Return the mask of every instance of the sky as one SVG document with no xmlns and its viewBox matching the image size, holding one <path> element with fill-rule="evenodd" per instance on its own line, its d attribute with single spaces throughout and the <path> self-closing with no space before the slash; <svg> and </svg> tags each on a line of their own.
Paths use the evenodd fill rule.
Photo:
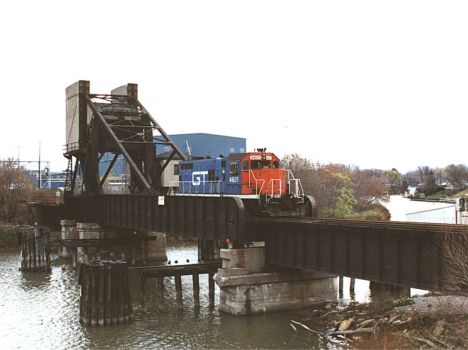
<svg viewBox="0 0 468 350">
<path fill-rule="evenodd" d="M 92 93 L 108 93 L 113 88 L 129 83 L 138 83 L 140 101 L 169 134 L 203 132 L 247 138 L 247 150 L 264 147 L 280 156 L 296 153 L 313 161 L 345 163 L 363 168 L 398 169 L 403 173 L 420 165 L 443 166 L 453 163 L 467 163 L 468 98 L 468 2 L 464 1 L 219 1 L 47 1 L 1 1 L 0 8 L 0 103 L 0 159 L 11 157 L 37 161 L 40 142 L 42 160 L 50 161 L 51 170 L 63 170 L 67 164 L 61 153 L 65 142 L 65 88 L 78 80 L 90 80 Z"/>
</svg>

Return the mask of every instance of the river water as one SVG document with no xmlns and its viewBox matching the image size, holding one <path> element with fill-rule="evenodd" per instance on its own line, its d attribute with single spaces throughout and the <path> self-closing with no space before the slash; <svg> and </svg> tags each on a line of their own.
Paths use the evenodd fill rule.
<svg viewBox="0 0 468 350">
<path fill-rule="evenodd" d="M 20 261 L 19 252 L 0 252 L 0 349 L 113 349 L 117 348 L 132 349 L 156 349 L 254 348 L 339 348 L 339 344 L 331 343 L 315 334 L 307 332 L 294 333 L 289 324 L 291 319 L 299 320 L 303 317 L 293 312 L 280 312 L 262 315 L 239 317 L 219 313 L 216 307 L 210 309 L 208 295 L 208 283 L 205 275 L 200 275 L 200 308 L 194 307 L 191 276 L 182 277 L 184 292 L 182 306 L 177 303 L 174 282 L 166 280 L 167 293 L 162 301 L 157 300 L 155 287 L 147 283 L 147 299 L 146 310 L 142 309 L 139 302 L 139 285 L 136 273 L 131 272 L 132 296 L 134 319 L 127 325 L 100 328 L 82 327 L 79 322 L 79 304 L 80 288 L 77 282 L 79 273 L 69 264 L 64 264 L 56 256 L 51 273 L 21 273 L 18 269 Z M 181 248 L 169 248 L 168 253 L 169 259 L 184 259 L 196 260 L 196 246 L 186 246 Z M 219 300 L 219 290 L 217 289 L 216 300 Z"/>
<path fill-rule="evenodd" d="M 79 304 L 80 288 L 78 284 L 78 272 L 69 264 L 55 256 L 51 273 L 21 273 L 18 269 L 20 262 L 19 251 L 0 252 L 0 349 L 113 349 L 117 348 L 130 349 L 161 349 L 252 348 L 306 348 L 339 349 L 341 345 L 330 341 L 314 333 L 304 332 L 295 333 L 289 325 L 291 319 L 299 320 L 303 317 L 295 311 L 278 312 L 269 314 L 238 317 L 220 313 L 216 307 L 210 309 L 208 297 L 208 283 L 205 275 L 200 275 L 200 307 L 194 307 L 191 276 L 182 277 L 183 287 L 183 307 L 176 302 L 174 282 L 166 280 L 167 292 L 162 300 L 157 299 L 155 286 L 147 282 L 147 300 L 146 311 L 139 304 L 139 283 L 135 272 L 131 272 L 132 298 L 134 317 L 130 324 L 101 328 L 92 328 L 82 327 L 79 322 Z M 344 296 L 339 302 L 345 304 L 352 300 L 364 302 L 371 300 L 367 281 L 356 280 L 355 295 L 349 295 L 347 286 L 349 280 L 345 279 Z M 183 261 L 187 259 L 193 262 L 197 260 L 197 248 L 191 244 L 180 247 L 168 247 L 168 259 Z M 216 301 L 219 300 L 219 291 L 216 287 Z"/>
</svg>

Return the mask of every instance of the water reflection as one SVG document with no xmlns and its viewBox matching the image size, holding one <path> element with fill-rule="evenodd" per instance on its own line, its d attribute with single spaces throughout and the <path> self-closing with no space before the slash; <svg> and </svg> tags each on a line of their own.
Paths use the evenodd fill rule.
<svg viewBox="0 0 468 350">
<path fill-rule="evenodd" d="M 155 283 L 147 282 L 147 296 L 146 311 L 139 304 L 139 286 L 137 272 L 131 271 L 134 318 L 129 324 L 104 328 L 90 328 L 82 327 L 79 322 L 79 302 L 80 290 L 77 283 L 78 273 L 70 266 L 58 260 L 54 261 L 51 273 L 24 274 L 18 271 L 20 259 L 16 252 L 0 254 L 0 293 L 1 297 L 0 302 L 0 337 L 4 349 L 28 348 L 41 349 L 74 349 L 97 348 L 101 349 L 128 348 L 189 348 L 291 348 L 318 347 L 333 347 L 333 344 L 323 343 L 316 335 L 303 332 L 299 334 L 294 333 L 289 326 L 290 319 L 299 317 L 288 312 L 283 312 L 265 315 L 238 317 L 219 313 L 216 308 L 209 308 L 208 285 L 207 275 L 200 275 L 200 305 L 194 302 L 191 276 L 182 276 L 183 294 L 183 307 L 176 301 L 174 281 L 166 278 L 164 295 L 160 298 L 157 293 Z M 196 246 L 191 246 L 180 249 L 168 248 L 169 259 L 194 262 L 197 258 Z M 219 301 L 219 291 L 216 287 L 215 301 Z"/>
</svg>

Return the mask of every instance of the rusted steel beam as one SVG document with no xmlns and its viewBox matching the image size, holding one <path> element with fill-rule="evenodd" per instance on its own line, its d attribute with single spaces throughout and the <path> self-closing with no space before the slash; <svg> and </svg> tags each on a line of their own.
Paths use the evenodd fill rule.
<svg viewBox="0 0 468 350">
<path fill-rule="evenodd" d="M 246 234 L 247 216 L 242 202 L 239 198 L 224 197 L 165 196 L 163 202 L 159 202 L 159 197 L 154 195 L 103 195 L 96 195 L 69 197 L 66 201 L 67 210 L 69 218 L 85 222 L 95 222 L 105 225 L 130 229 L 168 233 L 176 233 L 205 239 L 218 240 L 223 240 L 227 238 L 240 242 L 245 242 L 250 239 Z"/>
<path fill-rule="evenodd" d="M 312 220 L 268 219 L 256 219 L 253 225 L 255 230 L 264 234 L 266 245 L 266 262 L 270 265 L 303 269 L 310 269 L 378 282 L 402 286 L 433 290 L 445 288 L 447 263 L 443 256 L 441 242 L 447 239 L 447 233 L 468 236 L 467 228 L 460 225 L 438 225 L 418 223 L 366 222 L 355 222 L 351 220 Z"/>
</svg>

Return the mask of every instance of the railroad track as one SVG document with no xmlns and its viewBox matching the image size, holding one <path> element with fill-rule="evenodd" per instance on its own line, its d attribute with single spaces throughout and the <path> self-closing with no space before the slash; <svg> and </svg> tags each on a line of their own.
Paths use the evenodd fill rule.
<svg viewBox="0 0 468 350">
<path fill-rule="evenodd" d="M 437 223 L 408 222 L 396 221 L 355 220 L 351 219 L 329 218 L 313 217 L 305 217 L 301 218 L 255 218 L 254 222 L 261 223 L 302 223 L 306 222 L 313 224 L 331 226 L 361 227 L 365 227 L 367 228 L 372 227 L 380 229 L 394 229 L 403 230 L 401 229 L 424 231 L 433 231 L 448 233 L 461 233 L 468 234 L 468 226 L 464 225 Z"/>
</svg>

